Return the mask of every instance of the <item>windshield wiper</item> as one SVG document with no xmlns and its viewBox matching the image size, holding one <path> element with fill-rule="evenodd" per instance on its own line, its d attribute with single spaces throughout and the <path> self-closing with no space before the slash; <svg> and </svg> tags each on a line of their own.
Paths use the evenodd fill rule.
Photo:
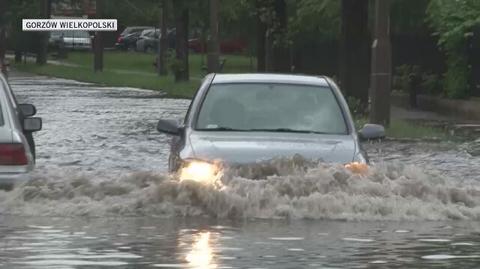
<svg viewBox="0 0 480 269">
<path fill-rule="evenodd" d="M 282 132 L 289 133 L 287 132 L 294 133 L 303 133 L 320 134 L 328 134 L 330 133 L 322 132 L 307 130 L 302 130 L 286 128 L 276 128 L 274 129 L 250 129 L 247 131 L 265 132 Z"/>
</svg>

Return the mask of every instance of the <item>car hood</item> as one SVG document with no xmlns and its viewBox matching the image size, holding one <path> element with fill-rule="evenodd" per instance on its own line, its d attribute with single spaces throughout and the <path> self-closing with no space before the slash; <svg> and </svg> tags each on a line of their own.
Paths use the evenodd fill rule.
<svg viewBox="0 0 480 269">
<path fill-rule="evenodd" d="M 252 163 L 271 159 L 277 157 L 291 157 L 298 154 L 308 159 L 321 160 L 326 162 L 343 163 L 347 163 L 353 160 L 356 149 L 356 145 L 353 136 L 349 135 L 333 135 L 311 134 L 262 132 L 257 133 L 235 132 L 192 132 L 189 136 L 189 142 L 192 152 L 193 158 L 213 160 L 221 160 L 229 164 L 239 164 Z"/>
</svg>

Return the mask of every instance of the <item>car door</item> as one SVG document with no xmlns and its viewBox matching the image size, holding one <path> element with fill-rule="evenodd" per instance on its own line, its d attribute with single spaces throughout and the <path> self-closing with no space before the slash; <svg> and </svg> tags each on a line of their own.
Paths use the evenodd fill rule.
<svg viewBox="0 0 480 269">
<path fill-rule="evenodd" d="M 6 93 L 11 102 L 12 105 L 14 109 L 15 115 L 18 119 L 21 125 L 22 126 L 23 126 L 23 122 L 25 118 L 19 106 L 15 96 L 12 89 L 8 83 L 9 82 L 3 81 L 4 86 L 6 90 Z M 31 152 L 35 159 L 35 143 L 33 137 L 33 133 L 22 130 L 24 135 L 28 142 Z"/>
</svg>

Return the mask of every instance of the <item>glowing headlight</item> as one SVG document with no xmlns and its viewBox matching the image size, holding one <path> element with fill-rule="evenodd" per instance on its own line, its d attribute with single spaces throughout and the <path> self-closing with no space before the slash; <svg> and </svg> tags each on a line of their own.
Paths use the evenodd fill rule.
<svg viewBox="0 0 480 269">
<path fill-rule="evenodd" d="M 187 162 L 179 171 L 179 181 L 190 180 L 200 182 L 206 184 L 217 184 L 221 176 L 221 168 L 219 164 L 196 160 L 192 160 Z"/>
<path fill-rule="evenodd" d="M 358 162 L 353 162 L 345 165 L 345 168 L 349 170 L 354 173 L 361 174 L 366 174 L 368 171 L 369 167 L 367 164 Z"/>
</svg>

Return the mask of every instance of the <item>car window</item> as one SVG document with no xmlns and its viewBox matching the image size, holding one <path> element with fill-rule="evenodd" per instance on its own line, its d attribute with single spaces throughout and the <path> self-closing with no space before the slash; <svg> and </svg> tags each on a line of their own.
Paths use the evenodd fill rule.
<svg viewBox="0 0 480 269">
<path fill-rule="evenodd" d="M 195 129 L 204 130 L 223 128 L 229 128 L 237 130 L 268 130 L 285 129 L 333 134 L 347 134 L 348 130 L 340 107 L 335 96 L 329 87 L 267 83 L 242 83 L 238 84 L 213 84 L 207 94 L 200 110 Z"/>
<path fill-rule="evenodd" d="M 6 93 L 7 98 L 13 98 L 12 102 L 16 102 L 14 95 L 10 96 L 9 91 L 9 87 L 7 83 L 1 78 L 0 79 L 0 90 L 4 91 L 5 95 Z M 3 110 L 2 106 L 5 104 L 0 103 L 0 126 L 3 126 L 4 124 Z"/>
<path fill-rule="evenodd" d="M 64 37 L 73 38 L 73 37 L 82 38 L 89 38 L 90 36 L 88 32 L 84 31 L 63 31 Z"/>
<path fill-rule="evenodd" d="M 153 37 L 153 35 L 154 31 L 152 30 L 144 30 L 141 35 L 147 37 Z"/>
</svg>

